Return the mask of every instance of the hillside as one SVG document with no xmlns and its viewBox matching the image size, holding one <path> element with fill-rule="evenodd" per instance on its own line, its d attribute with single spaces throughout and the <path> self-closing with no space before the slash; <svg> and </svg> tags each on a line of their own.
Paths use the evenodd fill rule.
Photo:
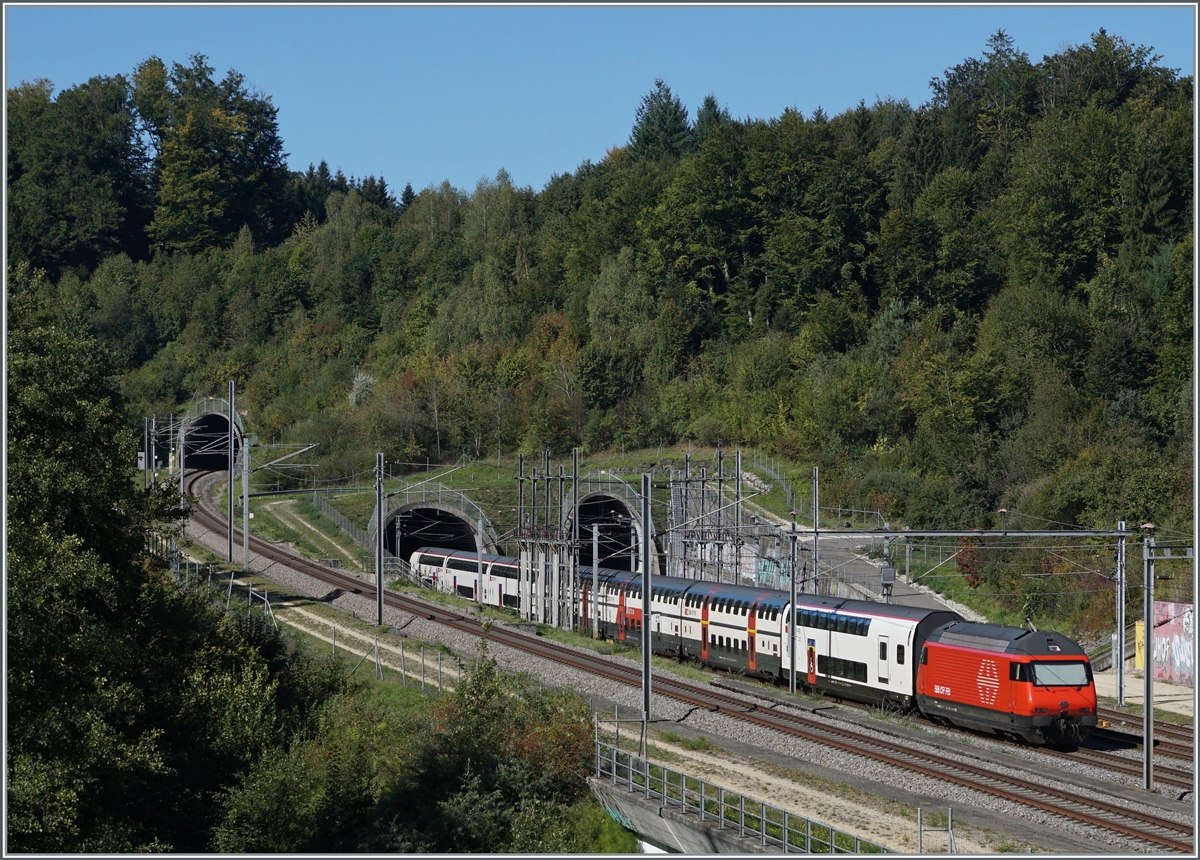
<svg viewBox="0 0 1200 860">
<path fill-rule="evenodd" d="M 501 454 L 634 449 L 686 443 L 754 447 L 798 465 L 819 464 L 828 496 L 915 527 L 994 526 L 1001 507 L 1055 522 L 1110 528 L 1122 519 L 1190 533 L 1192 514 L 1193 81 L 1161 66 L 1148 50 L 1103 33 L 1035 63 L 1000 31 L 981 52 L 933 78 L 931 100 L 917 107 L 885 98 L 832 117 L 786 110 L 772 119 L 735 119 L 711 96 L 694 117 L 660 80 L 636 107 L 629 141 L 534 190 L 515 186 L 503 170 L 469 191 L 444 185 L 394 195 L 384 179 L 286 169 L 271 99 L 248 94 L 235 71 L 218 83 L 202 56 L 171 67 L 152 57 L 128 76 L 100 77 L 51 98 L 47 81 L 9 89 L 10 289 L 39 291 L 61 316 L 87 328 L 118 355 L 132 426 L 235 381 L 251 427 L 263 438 L 318 443 L 319 481 L 363 472 L 381 450 L 390 461 L 439 462 Z M 58 133 L 69 123 L 90 133 L 70 138 Z M 61 194 L 66 175 L 79 187 L 69 200 Z"/>
</svg>

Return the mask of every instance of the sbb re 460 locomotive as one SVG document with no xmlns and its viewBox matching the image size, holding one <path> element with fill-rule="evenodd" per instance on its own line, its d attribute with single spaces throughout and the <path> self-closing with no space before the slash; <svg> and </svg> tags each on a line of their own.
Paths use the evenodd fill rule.
<svg viewBox="0 0 1200 860">
<path fill-rule="evenodd" d="M 1080 647 L 1060 634 L 967 623 L 956 612 L 817 595 L 799 594 L 794 607 L 785 591 L 656 575 L 652 580 L 650 633 L 653 652 L 780 683 L 790 680 L 792 625 L 795 626 L 797 686 L 845 699 L 921 713 L 937 721 L 1017 737 L 1036 743 L 1079 742 L 1096 724 L 1096 702 L 1090 667 Z M 536 569 L 523 581 L 516 558 L 424 546 L 411 554 L 410 566 L 429 586 L 491 605 L 537 615 L 550 596 Z M 596 619 L 600 635 L 620 641 L 640 642 L 644 615 L 644 581 L 639 573 L 601 568 L 596 571 L 597 588 L 593 594 L 593 570 L 582 567 L 577 607 L 585 629 Z"/>
<path fill-rule="evenodd" d="M 989 729 L 1033 742 L 1079 742 L 1097 725 L 1096 696 L 1090 663 L 1079 645 L 1058 633 L 959 621 L 940 627 L 931 633 L 922 649 L 917 675 L 916 706 L 928 717 L 974 728 Z"/>
</svg>

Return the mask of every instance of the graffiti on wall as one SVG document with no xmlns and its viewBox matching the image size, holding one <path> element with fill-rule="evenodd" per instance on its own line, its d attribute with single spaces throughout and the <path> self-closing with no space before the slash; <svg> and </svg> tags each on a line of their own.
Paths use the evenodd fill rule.
<svg viewBox="0 0 1200 860">
<path fill-rule="evenodd" d="M 1154 631 L 1153 676 L 1157 679 L 1166 680 L 1190 686 L 1194 685 L 1194 608 L 1192 604 L 1186 604 L 1156 601 L 1154 605 Z"/>
</svg>

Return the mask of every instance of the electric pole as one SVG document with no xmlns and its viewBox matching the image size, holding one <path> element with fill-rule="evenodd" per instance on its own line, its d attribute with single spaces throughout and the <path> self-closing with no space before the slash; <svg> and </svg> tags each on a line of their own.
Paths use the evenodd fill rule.
<svg viewBox="0 0 1200 860">
<path fill-rule="evenodd" d="M 234 442 L 235 435 L 234 426 L 235 406 L 235 382 L 231 379 L 228 384 L 228 435 L 227 439 L 228 455 L 228 482 L 227 486 L 228 518 L 228 561 L 232 564 L 233 556 L 235 463 Z"/>
<path fill-rule="evenodd" d="M 376 626 L 383 626 L 384 582 L 383 561 L 384 539 L 384 463 L 383 452 L 378 452 L 376 460 L 376 524 L 375 547 L 375 566 L 377 591 Z"/>
</svg>

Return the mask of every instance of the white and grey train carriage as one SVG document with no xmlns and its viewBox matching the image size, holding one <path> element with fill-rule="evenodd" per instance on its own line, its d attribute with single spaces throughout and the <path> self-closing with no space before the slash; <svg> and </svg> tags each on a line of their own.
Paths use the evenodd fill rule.
<svg viewBox="0 0 1200 860">
<path fill-rule="evenodd" d="M 907 706 L 913 701 L 918 660 L 923 643 L 934 629 L 962 618 L 954 612 L 823 596 L 801 594 L 795 607 L 797 684 L 836 696 L 871 703 Z M 785 683 L 790 671 L 790 595 L 783 591 L 662 576 L 653 577 L 651 644 L 654 652 Z M 640 642 L 643 617 L 642 574 L 601 568 L 597 573 L 598 593 L 592 596 L 592 569 L 580 568 L 581 612 L 585 627 L 590 625 L 596 600 L 600 635 L 620 641 Z M 423 547 L 412 554 L 411 564 L 425 582 L 442 591 L 475 599 L 481 558 L 476 553 Z M 522 610 L 517 558 L 483 554 L 482 604 Z"/>
</svg>

